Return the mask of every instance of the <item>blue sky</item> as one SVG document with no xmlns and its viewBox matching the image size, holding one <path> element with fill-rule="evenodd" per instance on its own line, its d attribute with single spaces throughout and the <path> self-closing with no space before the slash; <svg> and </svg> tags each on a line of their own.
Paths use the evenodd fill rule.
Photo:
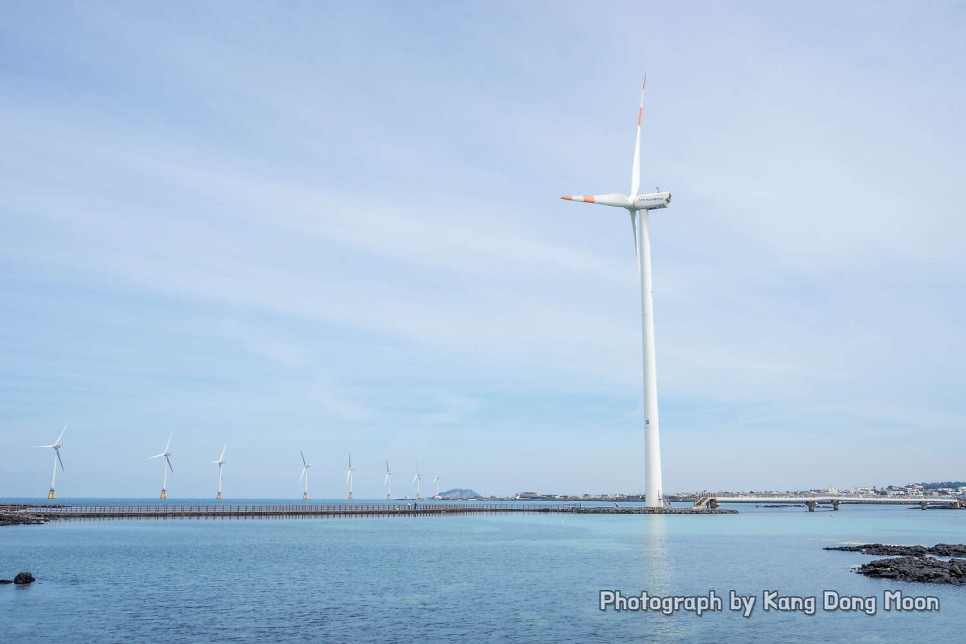
<svg viewBox="0 0 966 644">
<path fill-rule="evenodd" d="M 200 497 L 213 493 L 216 456 L 227 442 L 226 495 L 294 498 L 299 492 L 300 448 L 312 463 L 312 496 L 342 497 L 347 453 L 354 454 L 357 497 L 380 497 L 385 459 L 396 473 L 394 492 L 406 494 L 418 460 L 426 481 L 438 470 L 444 487 L 466 486 L 487 494 L 640 491 L 643 487 L 639 295 L 630 225 L 623 212 L 560 201 L 559 195 L 627 191 L 640 79 L 647 72 L 641 184 L 674 192 L 673 206 L 652 216 L 658 376 L 666 490 L 804 488 L 966 478 L 959 456 L 966 442 L 963 205 L 965 10 L 957 3 L 710 3 L 143 3 L 45 3 L 7 2 L 0 25 L 0 496 L 42 496 L 49 482 L 50 454 L 30 446 L 50 442 L 69 419 L 58 491 L 62 496 L 155 496 L 161 481 L 158 461 L 146 462 L 174 431 L 171 496 Z"/>
</svg>

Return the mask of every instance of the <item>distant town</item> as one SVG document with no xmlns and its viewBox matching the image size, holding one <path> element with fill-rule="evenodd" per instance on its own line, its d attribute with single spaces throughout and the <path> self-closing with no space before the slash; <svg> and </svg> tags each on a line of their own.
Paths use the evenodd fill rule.
<svg viewBox="0 0 966 644">
<path fill-rule="evenodd" d="M 758 490 L 736 491 L 721 490 L 715 491 L 706 490 L 691 492 L 678 492 L 665 497 L 670 501 L 692 501 L 703 496 L 732 497 L 750 496 L 757 497 L 784 497 L 795 496 L 810 497 L 818 495 L 827 496 L 860 497 L 889 497 L 914 499 L 929 497 L 950 497 L 966 500 L 966 482 L 959 481 L 910 483 L 903 485 L 874 486 L 843 489 L 832 487 L 803 490 Z M 538 500 L 631 501 L 643 501 L 644 494 L 600 494 L 562 495 L 525 491 L 516 493 L 513 497 L 487 497 L 494 500 Z"/>
</svg>

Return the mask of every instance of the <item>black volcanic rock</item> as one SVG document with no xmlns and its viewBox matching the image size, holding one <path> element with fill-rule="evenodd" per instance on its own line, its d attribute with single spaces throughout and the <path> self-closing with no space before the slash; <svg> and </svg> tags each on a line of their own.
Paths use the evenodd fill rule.
<svg viewBox="0 0 966 644">
<path fill-rule="evenodd" d="M 877 560 L 864 564 L 858 568 L 857 572 L 868 577 L 913 582 L 939 584 L 966 585 L 966 559 L 952 559 L 948 561 L 939 560 L 931 557 L 908 556 Z"/>
<path fill-rule="evenodd" d="M 34 576 L 29 572 L 19 572 L 16 576 L 13 582 L 14 584 L 21 585 L 29 584 L 35 581 Z"/>
<path fill-rule="evenodd" d="M 0 579 L 0 585 L 7 584 L 12 584 L 13 582 L 13 580 L 4 579 Z"/>
<path fill-rule="evenodd" d="M 930 547 L 918 545 L 909 546 L 881 544 L 876 543 L 831 547 L 825 547 L 824 550 L 859 552 L 863 554 L 878 556 L 900 556 L 923 557 L 927 555 L 932 555 L 946 557 L 966 557 L 966 545 L 960 544 L 940 544 Z"/>
</svg>

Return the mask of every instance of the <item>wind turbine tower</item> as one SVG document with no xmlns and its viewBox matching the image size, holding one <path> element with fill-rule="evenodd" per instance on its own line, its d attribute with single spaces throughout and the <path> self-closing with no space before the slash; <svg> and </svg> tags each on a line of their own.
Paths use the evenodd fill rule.
<svg viewBox="0 0 966 644">
<path fill-rule="evenodd" d="M 413 480 L 416 484 L 416 500 L 420 500 L 420 489 L 421 475 L 419 471 L 418 461 L 417 463 L 416 473 Z"/>
<path fill-rule="evenodd" d="M 151 460 L 157 458 L 163 458 L 163 480 L 160 498 L 163 500 L 167 498 L 166 489 L 166 483 L 169 468 L 173 474 L 173 467 L 171 466 L 170 457 L 173 453 L 170 448 L 173 435 L 173 432 L 169 437 L 165 450 L 159 454 L 148 458 L 147 460 Z"/>
<path fill-rule="evenodd" d="M 671 192 L 661 192 L 638 194 L 640 179 L 640 143 L 644 93 L 645 75 L 638 115 L 636 140 L 633 159 L 630 191 L 628 195 L 617 193 L 599 195 L 565 196 L 561 199 L 623 208 L 629 211 L 635 237 L 635 244 L 641 283 L 643 350 L 643 367 L 646 503 L 647 507 L 662 507 L 664 501 L 662 483 L 656 378 L 655 348 L 653 320 L 653 304 L 649 226 L 649 211 L 668 207 L 671 200 Z"/>
<path fill-rule="evenodd" d="M 391 491 L 391 473 L 388 461 L 387 459 L 386 464 L 386 475 L 384 480 L 384 484 L 387 489 L 387 500 L 392 500 Z"/>
<path fill-rule="evenodd" d="M 439 483 L 440 477 L 437 471 L 433 480 L 435 492 L 434 496 L 435 500 L 440 498 L 439 487 Z"/>
<path fill-rule="evenodd" d="M 347 477 L 346 481 L 348 485 L 348 494 L 347 499 L 352 500 L 353 498 L 352 486 L 353 480 L 353 473 L 354 469 L 351 462 L 351 454 L 349 454 L 348 463 Z"/>
<path fill-rule="evenodd" d="M 300 454 L 303 462 L 303 466 L 299 480 L 302 481 L 304 478 L 303 500 L 308 500 L 308 470 L 311 466 L 307 463 L 304 457 L 304 453 L 300 450 Z"/>
<path fill-rule="evenodd" d="M 226 462 L 224 458 L 227 445 L 225 445 L 221 454 L 218 460 L 213 463 L 218 465 L 218 489 L 216 497 L 216 500 L 222 500 L 222 472 L 223 466 Z"/>
<path fill-rule="evenodd" d="M 59 462 L 63 472 L 65 471 L 59 451 L 63 446 L 61 440 L 69 424 L 69 422 L 64 425 L 61 433 L 53 444 L 48 445 L 36 446 L 38 448 L 53 448 L 54 452 L 51 483 L 47 498 L 52 499 L 56 499 L 55 490 L 56 469 Z"/>
</svg>

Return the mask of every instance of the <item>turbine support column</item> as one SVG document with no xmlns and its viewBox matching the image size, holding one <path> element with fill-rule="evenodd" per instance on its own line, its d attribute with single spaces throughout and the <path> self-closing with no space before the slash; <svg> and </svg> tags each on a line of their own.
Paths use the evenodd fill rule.
<svg viewBox="0 0 966 644">
<path fill-rule="evenodd" d="M 47 498 L 50 499 L 54 499 L 56 498 L 55 494 L 55 490 L 52 486 L 49 490 Z"/>
<path fill-rule="evenodd" d="M 643 373 L 645 451 L 645 491 L 647 507 L 663 507 L 664 498 L 663 494 L 658 413 L 655 348 L 653 317 L 653 300 L 651 266 L 651 254 L 649 234 L 649 215 L 647 210 L 637 210 L 631 214 L 637 219 L 635 228 L 641 284 L 642 307 Z"/>
<path fill-rule="evenodd" d="M 165 488 L 162 488 L 160 495 L 160 499 L 164 501 L 167 497 L 166 490 Z"/>
</svg>

